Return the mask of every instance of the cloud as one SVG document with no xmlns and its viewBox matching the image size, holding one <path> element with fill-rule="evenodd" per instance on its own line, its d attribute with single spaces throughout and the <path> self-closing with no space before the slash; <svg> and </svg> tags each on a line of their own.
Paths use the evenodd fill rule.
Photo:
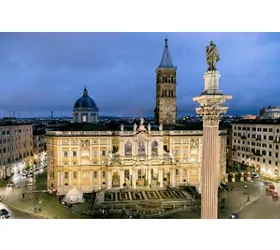
<svg viewBox="0 0 280 250">
<path fill-rule="evenodd" d="M 0 83 L 1 95 L 0 104 L 1 108 L 0 115 L 6 115 L 10 111 L 14 110 L 23 114 L 49 114 L 51 110 L 63 111 L 71 116 L 74 103 L 82 94 L 82 90 L 86 84 L 90 95 L 96 102 L 102 115 L 152 115 L 155 104 L 155 70 L 160 61 L 163 49 L 165 35 L 169 40 L 169 46 L 174 64 L 178 66 L 177 77 L 177 103 L 180 114 L 193 113 L 197 104 L 192 101 L 193 97 L 199 95 L 203 89 L 204 83 L 203 75 L 206 69 L 205 52 L 205 47 L 211 39 L 217 44 L 221 57 L 218 67 L 221 74 L 220 86 L 224 93 L 233 94 L 233 99 L 228 102 L 229 112 L 233 111 L 241 113 L 250 110 L 256 112 L 264 105 L 279 105 L 278 101 L 280 92 L 278 85 L 279 74 L 278 65 L 280 61 L 280 35 L 276 33 L 121 33 L 0 33 Z"/>
</svg>

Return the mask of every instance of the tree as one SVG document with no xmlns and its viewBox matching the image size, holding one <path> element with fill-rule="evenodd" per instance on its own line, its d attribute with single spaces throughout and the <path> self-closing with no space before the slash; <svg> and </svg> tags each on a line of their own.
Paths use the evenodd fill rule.
<svg viewBox="0 0 280 250">
<path fill-rule="evenodd" d="M 263 116 L 265 112 L 265 108 L 261 108 L 259 112 L 259 116 Z"/>
</svg>

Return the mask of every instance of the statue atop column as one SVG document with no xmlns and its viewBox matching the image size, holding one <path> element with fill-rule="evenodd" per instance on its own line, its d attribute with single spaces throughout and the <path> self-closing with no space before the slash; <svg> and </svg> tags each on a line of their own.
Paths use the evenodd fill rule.
<svg viewBox="0 0 280 250">
<path fill-rule="evenodd" d="M 215 71 L 217 70 L 216 65 L 217 62 L 220 61 L 220 58 L 218 50 L 216 44 L 212 41 L 211 40 L 209 46 L 206 46 L 206 58 L 208 66 L 207 72 L 208 71 Z"/>
</svg>

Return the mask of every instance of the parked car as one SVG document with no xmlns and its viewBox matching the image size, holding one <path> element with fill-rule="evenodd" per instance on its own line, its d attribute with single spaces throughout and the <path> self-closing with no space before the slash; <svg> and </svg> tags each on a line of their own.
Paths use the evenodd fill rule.
<svg viewBox="0 0 280 250">
<path fill-rule="evenodd" d="M 275 186 L 271 183 L 269 183 L 266 188 L 267 192 L 268 191 L 274 192 L 275 190 Z"/>
<path fill-rule="evenodd" d="M 1 209 L 0 212 L 0 218 L 3 219 L 8 219 L 10 216 L 9 212 L 5 209 Z"/>
<path fill-rule="evenodd" d="M 230 191 L 231 189 L 228 185 L 228 184 L 224 182 L 220 184 L 219 189 L 221 190 L 225 190 Z"/>
<path fill-rule="evenodd" d="M 21 173 L 22 178 L 23 177 L 26 177 L 28 175 L 26 174 L 28 173 L 25 172 Z"/>
<path fill-rule="evenodd" d="M 253 177 L 251 178 L 259 178 L 259 177 L 258 173 L 253 172 L 251 176 Z"/>
<path fill-rule="evenodd" d="M 239 217 L 238 213 L 232 213 L 231 218 L 232 219 L 239 219 Z"/>
</svg>

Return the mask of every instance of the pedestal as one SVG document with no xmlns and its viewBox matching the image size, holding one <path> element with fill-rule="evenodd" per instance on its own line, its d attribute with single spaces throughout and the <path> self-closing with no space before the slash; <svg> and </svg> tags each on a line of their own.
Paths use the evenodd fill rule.
<svg viewBox="0 0 280 250">
<path fill-rule="evenodd" d="M 205 77 L 208 82 L 205 82 L 205 91 L 198 97 L 193 98 L 193 100 L 199 102 L 200 107 L 196 109 L 197 114 L 201 115 L 203 120 L 203 149 L 202 178 L 201 185 L 202 183 L 201 198 L 201 219 L 218 219 L 218 187 L 220 178 L 219 173 L 219 166 L 218 162 L 219 152 L 218 146 L 219 134 L 219 128 L 220 116 L 227 111 L 227 107 L 222 107 L 222 105 L 227 99 L 231 99 L 231 96 L 222 95 L 220 91 L 216 88 L 218 85 L 216 80 L 219 75 L 219 72 L 206 72 Z M 213 78 L 211 83 L 211 73 Z"/>
</svg>

